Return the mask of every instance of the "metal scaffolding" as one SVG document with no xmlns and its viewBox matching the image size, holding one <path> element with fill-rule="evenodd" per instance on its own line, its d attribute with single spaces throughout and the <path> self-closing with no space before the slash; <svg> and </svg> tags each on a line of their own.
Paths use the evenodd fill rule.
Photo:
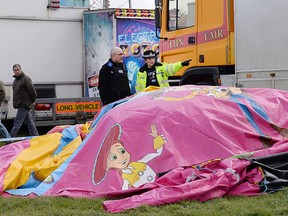
<svg viewBox="0 0 288 216">
<path fill-rule="evenodd" d="M 108 6 L 107 3 L 108 0 L 90 0 L 90 8 L 92 9 L 96 9 L 109 8 L 105 6 Z"/>
<path fill-rule="evenodd" d="M 110 0 L 90 0 L 90 8 L 93 9 L 101 9 L 110 8 Z M 128 3 L 128 8 L 132 8 L 132 0 L 129 0 L 125 1 L 125 3 L 121 5 L 117 6 L 118 7 L 120 8 L 125 4 Z"/>
</svg>

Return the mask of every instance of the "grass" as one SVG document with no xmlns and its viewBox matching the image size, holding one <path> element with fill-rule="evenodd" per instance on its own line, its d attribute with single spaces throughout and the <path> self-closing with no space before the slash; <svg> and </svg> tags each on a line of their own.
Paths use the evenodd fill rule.
<svg viewBox="0 0 288 216">
<path fill-rule="evenodd" d="M 284 190 L 271 194 L 264 194 L 260 196 L 250 197 L 225 197 L 216 199 L 202 203 L 195 201 L 186 201 L 175 204 L 172 204 L 152 207 L 146 206 L 142 206 L 138 208 L 126 211 L 122 213 L 114 214 L 118 216 L 126 215 L 129 216 L 135 215 L 144 216 L 156 216 L 160 215 L 171 216 L 199 215 L 204 216 L 232 216 L 236 215 L 251 216 L 284 216 L 288 215 L 288 207 L 287 202 L 288 194 L 286 190 Z M 102 205 L 103 199 L 68 198 L 66 197 L 48 197 L 26 198 L 13 197 L 9 198 L 0 197 L 0 215 L 6 216 L 24 215 L 22 216 L 35 215 L 39 216 L 52 215 L 57 215 L 62 216 L 75 215 L 79 216 L 94 215 L 98 216 L 113 215 L 104 211 Z"/>
</svg>

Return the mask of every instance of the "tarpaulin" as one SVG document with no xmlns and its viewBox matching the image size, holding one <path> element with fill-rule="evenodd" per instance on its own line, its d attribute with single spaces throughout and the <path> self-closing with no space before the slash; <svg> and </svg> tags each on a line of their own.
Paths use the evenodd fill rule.
<svg viewBox="0 0 288 216">
<path fill-rule="evenodd" d="M 46 173 L 47 178 L 31 189 L 27 190 L 22 195 L 36 194 L 40 196 L 100 197 L 119 197 L 128 196 L 125 200 L 108 201 L 104 203 L 106 209 L 111 212 L 118 212 L 144 204 L 154 205 L 175 202 L 185 199 L 193 199 L 201 201 L 226 195 L 252 195 L 259 194 L 266 176 L 260 165 L 253 168 L 247 166 L 252 163 L 247 158 L 267 157 L 288 151 L 288 118 L 286 114 L 288 110 L 288 92 L 274 89 L 246 89 L 227 87 L 196 86 L 189 85 L 185 86 L 162 88 L 157 90 L 144 92 L 103 107 L 91 125 L 90 130 L 85 130 L 86 135 L 73 150 L 51 173 Z M 20 146 L 9 153 L 9 146 L 2 147 L 0 151 L 0 161 L 5 158 L 4 153 L 8 153 L 12 159 L 3 166 L 1 164 L 0 186 L 6 185 L 4 177 L 9 166 L 22 151 L 30 145 L 26 140 L 11 145 Z M 20 194 L 21 186 L 24 182 L 16 182 L 14 190 L 3 191 L 15 194 Z M 60 133 L 63 137 L 63 131 L 55 130 L 49 134 Z M 58 148 L 57 155 L 65 149 Z M 34 169 L 29 168 L 33 174 Z"/>
</svg>

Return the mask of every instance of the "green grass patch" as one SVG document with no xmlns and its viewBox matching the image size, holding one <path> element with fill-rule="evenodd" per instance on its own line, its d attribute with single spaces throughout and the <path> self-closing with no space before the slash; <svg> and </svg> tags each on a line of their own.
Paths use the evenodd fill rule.
<svg viewBox="0 0 288 216">
<path fill-rule="evenodd" d="M 178 203 L 152 207 L 150 206 L 141 206 L 141 207 L 116 214 L 117 215 L 125 215 L 130 216 L 134 215 L 147 216 L 156 216 L 160 215 L 171 216 L 199 215 L 204 216 L 233 216 L 237 215 L 254 216 L 284 216 L 288 215 L 288 204 L 287 206 L 288 197 L 286 189 L 272 194 L 264 194 L 260 196 L 248 197 L 225 197 L 212 200 L 202 203 L 195 201 L 185 201 Z M 38 216 L 45 215 L 65 216 L 72 215 L 82 216 L 87 215 L 113 215 L 106 212 L 105 211 L 102 206 L 104 199 L 69 198 L 65 197 L 46 197 L 26 198 L 12 197 L 8 198 L 0 197 L 0 215 L 14 216 L 17 215 L 25 216 L 36 215 Z"/>
</svg>

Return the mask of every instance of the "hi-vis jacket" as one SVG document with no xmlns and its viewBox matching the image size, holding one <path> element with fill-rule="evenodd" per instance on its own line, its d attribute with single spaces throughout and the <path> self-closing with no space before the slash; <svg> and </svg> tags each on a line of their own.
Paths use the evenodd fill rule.
<svg viewBox="0 0 288 216">
<path fill-rule="evenodd" d="M 171 76 L 172 76 L 182 68 L 181 62 L 171 63 L 162 63 L 156 62 L 155 64 L 157 81 L 158 81 L 160 87 L 167 87 L 169 86 L 168 77 Z M 135 88 L 137 93 L 141 91 L 147 87 L 146 85 L 147 81 L 147 64 L 146 64 L 140 68 L 137 74 L 137 79 Z"/>
</svg>

